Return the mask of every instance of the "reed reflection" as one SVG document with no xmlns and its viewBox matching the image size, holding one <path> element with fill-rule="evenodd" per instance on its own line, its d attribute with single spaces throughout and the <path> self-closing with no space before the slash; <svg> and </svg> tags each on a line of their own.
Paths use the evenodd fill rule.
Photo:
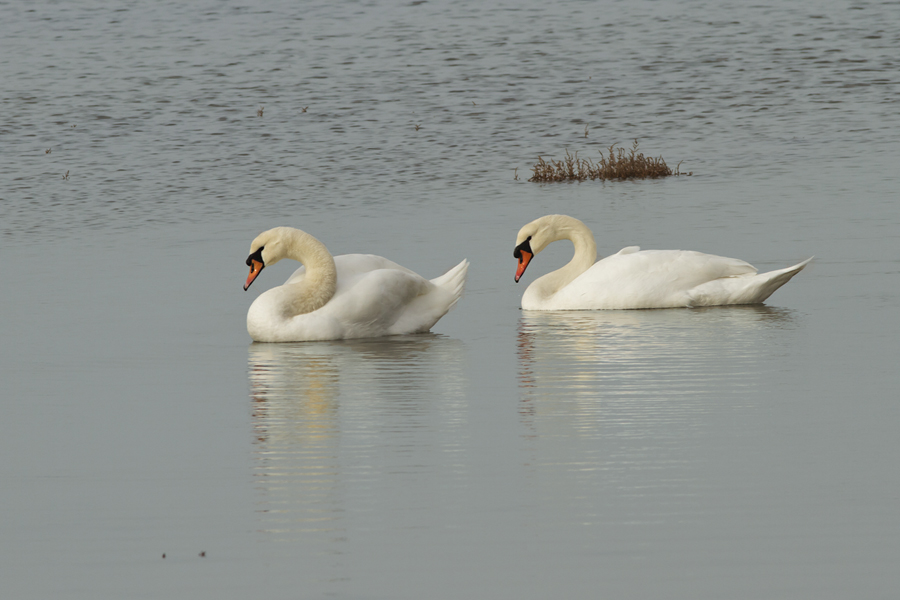
<svg viewBox="0 0 900 600">
<path fill-rule="evenodd" d="M 759 374 L 778 361 L 780 331 L 796 326 L 792 311 L 759 305 L 693 309 L 608 311 L 523 312 L 518 327 L 518 372 L 523 422 L 538 430 L 544 425 L 592 435 L 611 433 L 631 436 L 660 435 L 671 424 L 693 425 L 698 413 L 715 409 L 715 404 L 756 387 Z"/>
<path fill-rule="evenodd" d="M 343 541 L 348 535 L 342 522 L 353 507 L 376 501 L 385 470 L 402 474 L 411 447 L 440 438 L 433 430 L 450 431 L 464 420 L 465 384 L 463 374 L 463 346 L 459 341 L 433 334 L 361 340 L 287 344 L 252 344 L 248 351 L 250 396 L 252 402 L 257 485 L 261 495 L 259 505 L 264 531 L 279 539 L 319 537 L 326 544 Z"/>
</svg>

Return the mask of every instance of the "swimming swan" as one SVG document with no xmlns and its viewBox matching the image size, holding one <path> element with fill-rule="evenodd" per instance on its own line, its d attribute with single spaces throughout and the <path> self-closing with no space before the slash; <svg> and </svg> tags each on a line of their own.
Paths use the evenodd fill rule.
<svg viewBox="0 0 900 600">
<path fill-rule="evenodd" d="M 641 250 L 636 246 L 627 247 L 613 255 L 596 262 L 596 245 L 590 229 L 579 220 L 565 215 L 547 215 L 527 224 L 518 233 L 514 255 L 519 261 L 515 282 L 519 281 L 532 258 L 552 242 L 569 238 L 574 244 L 574 257 L 567 265 L 534 281 L 523 294 L 521 307 L 526 310 L 638 309 L 727 305 L 761 303 L 808 264 L 812 257 L 792 267 L 761 274 L 751 265 L 744 261 L 691 251 L 669 250 Z"/>
<path fill-rule="evenodd" d="M 376 337 L 426 332 L 457 303 L 463 292 L 469 263 L 466 259 L 442 276 L 430 281 L 391 261 L 379 256 L 352 254 L 333 257 L 320 241 L 303 231 L 287 227 L 277 227 L 261 234 L 252 242 L 247 262 L 251 270 L 243 289 L 247 290 L 262 270 L 284 258 L 291 258 L 304 264 L 284 284 L 264 292 L 252 303 L 247 316 L 247 329 L 253 340 L 259 342 L 288 342 Z"/>
</svg>

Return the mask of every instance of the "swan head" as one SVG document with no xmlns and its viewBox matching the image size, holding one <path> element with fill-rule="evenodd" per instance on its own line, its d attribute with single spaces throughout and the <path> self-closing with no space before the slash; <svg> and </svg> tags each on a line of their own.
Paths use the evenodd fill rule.
<svg viewBox="0 0 900 600">
<path fill-rule="evenodd" d="M 518 282 L 533 257 L 542 251 L 546 246 L 555 241 L 565 239 L 578 239 L 589 238 L 593 247 L 593 238 L 590 231 L 584 223 L 577 219 L 566 215 L 548 215 L 539 218 L 521 228 L 517 236 L 516 245 L 513 256 L 519 260 L 515 281 Z"/>
<path fill-rule="evenodd" d="M 515 250 L 513 255 L 519 262 L 515 277 L 516 283 L 520 280 L 532 258 L 543 250 L 548 244 L 561 238 L 560 234 L 570 228 L 568 220 L 580 222 L 573 218 L 563 215 L 548 215 L 535 220 L 521 228 L 517 237 Z"/>
<path fill-rule="evenodd" d="M 245 292 L 265 267 L 276 263 L 286 256 L 286 250 L 288 235 L 292 228 L 278 227 L 262 233 L 253 240 L 246 263 L 250 268 L 250 272 L 244 287 Z"/>
</svg>

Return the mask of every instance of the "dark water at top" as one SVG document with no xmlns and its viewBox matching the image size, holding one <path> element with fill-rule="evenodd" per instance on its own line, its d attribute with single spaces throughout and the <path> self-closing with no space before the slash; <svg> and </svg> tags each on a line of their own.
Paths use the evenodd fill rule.
<svg viewBox="0 0 900 600">
<path fill-rule="evenodd" d="M 566 148 L 588 156 L 609 144 L 640 138 L 645 150 L 704 176 L 759 177 L 816 172 L 881 166 L 895 148 L 900 118 L 896 109 L 900 7 L 895 3 L 699 3 L 619 2 L 516 3 L 483 6 L 478 3 L 372 2 L 304 4 L 271 2 L 261 6 L 214 2 L 108 6 L 86 3 L 5 6 L 3 76 L 4 236 L 71 228 L 124 228 L 152 222 L 192 222 L 257 213 L 295 217 L 324 209 L 393 210 L 430 192 L 456 200 L 457 194 L 483 205 L 508 185 L 516 166 L 524 177 L 538 155 L 561 155 Z"/>
<path fill-rule="evenodd" d="M 887 598 L 898 588 L 898 339 L 900 335 L 900 212 L 898 207 L 900 3 L 525 2 L 129 3 L 0 3 L 0 311 L 1 596 L 5 597 L 362 598 Z M 386 340 L 282 345 L 250 345 L 243 320 L 253 297 L 288 277 L 291 265 L 268 268 L 248 294 L 241 291 L 248 245 L 257 232 L 278 225 L 298 226 L 322 239 L 333 253 L 378 253 L 433 278 L 466 257 L 472 262 L 466 298 L 427 335 Z M 536 314 L 520 312 L 512 251 L 518 227 L 544 213 L 576 215 L 594 230 L 601 256 L 629 245 L 700 250 L 745 259 L 762 270 L 817 259 L 762 307 Z M 539 185 L 525 181 L 538 156 L 587 155 L 637 138 L 643 149 L 694 175 L 655 181 Z M 572 246 L 556 243 L 529 267 L 528 281 L 563 264 Z"/>
</svg>

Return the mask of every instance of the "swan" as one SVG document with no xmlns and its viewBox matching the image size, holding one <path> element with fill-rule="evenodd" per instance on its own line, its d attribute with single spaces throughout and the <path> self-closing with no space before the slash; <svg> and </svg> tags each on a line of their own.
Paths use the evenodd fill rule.
<svg viewBox="0 0 900 600">
<path fill-rule="evenodd" d="M 256 342 L 289 342 L 365 338 L 426 332 L 457 303 L 463 294 L 469 262 L 464 260 L 445 274 L 429 281 L 410 270 L 380 256 L 356 254 L 332 256 L 323 243 L 308 233 L 290 227 L 278 227 L 262 233 L 253 240 L 246 263 L 251 269 L 244 288 L 245 292 L 263 269 L 287 257 L 303 263 L 284 284 L 264 292 L 250 306 L 247 317 L 248 334 Z"/>
<path fill-rule="evenodd" d="M 692 251 L 670 250 L 642 250 L 637 246 L 626 247 L 615 254 L 596 262 L 596 244 L 590 229 L 578 219 L 564 215 L 547 215 L 527 224 L 518 233 L 514 255 L 519 261 L 514 281 L 519 281 L 533 257 L 554 241 L 568 239 L 574 243 L 574 257 L 567 265 L 534 281 L 523 294 L 521 306 L 526 310 L 562 310 L 639 309 L 752 304 L 761 303 L 806 266 L 812 258 L 787 268 L 757 275 L 757 269 L 745 261 Z"/>
</svg>

